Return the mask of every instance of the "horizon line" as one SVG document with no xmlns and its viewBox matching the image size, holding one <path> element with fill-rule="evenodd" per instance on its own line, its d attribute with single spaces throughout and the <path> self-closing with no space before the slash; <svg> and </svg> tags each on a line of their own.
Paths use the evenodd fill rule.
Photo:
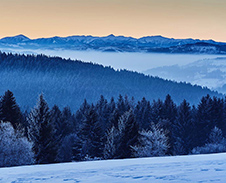
<svg viewBox="0 0 226 183">
<path fill-rule="evenodd" d="M 219 42 L 226 43 L 226 41 L 222 41 L 213 39 L 212 38 L 204 39 L 200 38 L 186 37 L 180 38 L 182 37 L 177 38 L 173 37 L 168 37 L 160 34 L 152 35 L 145 35 L 140 37 L 130 36 L 118 34 L 119 35 L 113 34 L 113 33 L 100 36 L 100 35 L 83 34 L 75 34 L 64 36 L 57 35 L 53 36 L 39 37 L 32 37 L 32 38 L 22 33 L 18 33 L 20 34 L 6 36 L 2 37 L 0 37 L 0 40 L 4 38 L 9 38 L 13 37 L 22 36 L 26 37 L 32 40 L 39 39 L 45 39 L 57 37 L 61 38 L 65 38 L 69 37 L 78 36 L 83 37 L 81 36 L 90 37 L 88 36 L 100 38 L 112 36 L 117 37 L 123 37 L 130 38 L 139 39 L 147 37 L 160 37 L 170 39 L 182 39 L 180 40 L 190 39 L 203 41 L 205 40 Z"/>
</svg>

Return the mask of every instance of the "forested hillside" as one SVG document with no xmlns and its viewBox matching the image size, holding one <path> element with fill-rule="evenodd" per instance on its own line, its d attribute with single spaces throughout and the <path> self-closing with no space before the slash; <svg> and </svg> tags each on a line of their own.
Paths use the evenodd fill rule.
<svg viewBox="0 0 226 183">
<path fill-rule="evenodd" d="M 24 109 L 28 109 L 34 105 L 39 94 L 43 92 L 50 106 L 57 104 L 59 107 L 70 106 L 74 112 L 86 98 L 89 103 L 98 100 L 99 96 L 104 95 L 108 100 L 112 97 L 118 97 L 119 94 L 126 95 L 129 97 L 134 97 L 136 101 L 144 97 L 148 100 L 159 99 L 157 98 L 163 99 L 169 93 L 177 104 L 186 98 L 191 104 L 197 104 L 201 97 L 207 94 L 218 96 L 222 96 L 217 93 L 213 92 L 208 89 L 197 86 L 193 86 L 189 84 L 172 82 L 155 77 L 146 76 L 142 74 L 125 70 L 116 71 L 109 67 L 104 67 L 100 65 L 78 61 L 67 60 L 57 57 L 50 57 L 43 55 L 17 55 L 2 53 L 0 53 L 0 93 L 10 90 L 14 93 L 20 106 Z"/>
<path fill-rule="evenodd" d="M 74 114 L 68 106 L 61 110 L 56 104 L 50 109 L 43 95 L 40 95 L 36 106 L 29 111 L 22 112 L 17 104 L 12 92 L 7 90 L 1 98 L 0 103 L 0 167 L 5 166 L 11 166 L 29 164 L 44 164 L 60 162 L 82 161 L 108 159 L 120 159 L 138 157 L 146 157 L 175 155 L 226 152 L 226 117 L 226 100 L 222 98 L 203 96 L 197 107 L 191 107 L 189 103 L 184 99 L 180 105 L 175 104 L 168 94 L 164 101 L 160 100 L 154 101 L 152 103 L 144 98 L 140 101 L 136 102 L 132 99 L 120 96 L 116 99 L 113 98 L 109 101 L 102 96 L 95 103 L 91 104 L 85 100 Z"/>
</svg>

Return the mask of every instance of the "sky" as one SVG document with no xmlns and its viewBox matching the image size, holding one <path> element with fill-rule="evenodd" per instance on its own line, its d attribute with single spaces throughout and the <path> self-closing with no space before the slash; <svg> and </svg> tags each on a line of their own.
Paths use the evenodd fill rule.
<svg viewBox="0 0 226 183">
<path fill-rule="evenodd" d="M 217 41 L 222 41 L 226 42 L 226 0 L 0 0 L 0 38 L 7 36 L 11 36 L 22 34 L 32 38 L 60 36 L 81 35 L 106 36 L 110 34 L 136 37 L 137 38 L 145 36 L 160 35 L 168 37 L 181 38 L 213 39 Z"/>
</svg>

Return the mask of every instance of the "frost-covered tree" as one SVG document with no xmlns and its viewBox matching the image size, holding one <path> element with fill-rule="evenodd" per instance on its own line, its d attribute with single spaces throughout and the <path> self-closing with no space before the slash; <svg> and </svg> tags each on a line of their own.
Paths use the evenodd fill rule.
<svg viewBox="0 0 226 183">
<path fill-rule="evenodd" d="M 28 165 L 33 163 L 33 157 L 32 146 L 31 142 L 28 141 L 26 137 L 21 137 L 21 133 L 20 135 L 18 130 L 17 132 L 9 122 L 0 122 L 0 167 L 5 167 L 23 165 Z"/>
<path fill-rule="evenodd" d="M 139 145 L 137 146 L 132 146 L 132 148 L 134 152 L 134 156 L 137 157 L 147 157 L 160 156 L 164 156 L 167 152 L 169 147 L 168 143 L 168 139 L 164 130 L 157 125 L 156 125 L 153 123 L 152 122 L 151 129 L 152 130 L 146 131 L 144 130 L 138 133 L 140 133 L 139 141 Z"/>
<path fill-rule="evenodd" d="M 211 143 L 215 143 L 215 144 L 219 143 L 223 143 L 224 142 L 224 138 L 223 135 L 222 130 L 215 126 L 211 131 L 211 133 L 210 133 L 208 142 Z"/>
<path fill-rule="evenodd" d="M 118 145 L 118 131 L 113 125 L 111 129 L 107 131 L 106 137 L 106 141 L 104 149 L 104 159 L 111 159 L 115 158 L 116 149 Z"/>
<path fill-rule="evenodd" d="M 42 94 L 41 94 L 39 98 L 39 100 L 36 107 L 32 110 L 28 118 L 28 121 L 30 126 L 29 131 L 29 135 L 30 139 L 33 143 L 33 147 L 32 148 L 34 153 L 35 163 L 40 164 L 51 163 L 56 162 L 57 146 L 57 141 L 54 134 L 55 132 L 53 125 L 50 120 L 50 115 L 49 108 Z"/>
<path fill-rule="evenodd" d="M 214 127 L 211 131 L 210 135 L 209 136 L 208 143 L 207 143 L 203 146 L 194 148 L 192 151 L 193 154 L 206 154 L 213 153 L 226 152 L 226 141 L 222 134 L 222 132 L 220 128 Z"/>
</svg>

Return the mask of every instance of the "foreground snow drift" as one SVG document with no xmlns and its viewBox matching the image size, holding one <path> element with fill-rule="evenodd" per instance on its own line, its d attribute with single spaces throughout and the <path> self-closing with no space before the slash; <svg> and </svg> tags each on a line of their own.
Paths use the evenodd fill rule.
<svg viewBox="0 0 226 183">
<path fill-rule="evenodd" d="M 46 182 L 50 183 L 65 182 L 85 182 L 108 183 L 119 182 L 117 183 L 127 182 L 125 183 L 134 182 L 146 182 L 150 183 L 157 182 L 176 182 L 180 183 L 187 182 L 226 182 L 226 152 L 221 154 L 203 155 L 180 156 L 170 157 L 147 158 L 119 160 L 98 161 L 74 163 L 70 163 L 46 165 L 26 166 L 21 167 L 5 168 L 0 168 L 0 182 L 6 183 L 7 182 L 12 182 L 16 183 L 21 182 Z"/>
</svg>

